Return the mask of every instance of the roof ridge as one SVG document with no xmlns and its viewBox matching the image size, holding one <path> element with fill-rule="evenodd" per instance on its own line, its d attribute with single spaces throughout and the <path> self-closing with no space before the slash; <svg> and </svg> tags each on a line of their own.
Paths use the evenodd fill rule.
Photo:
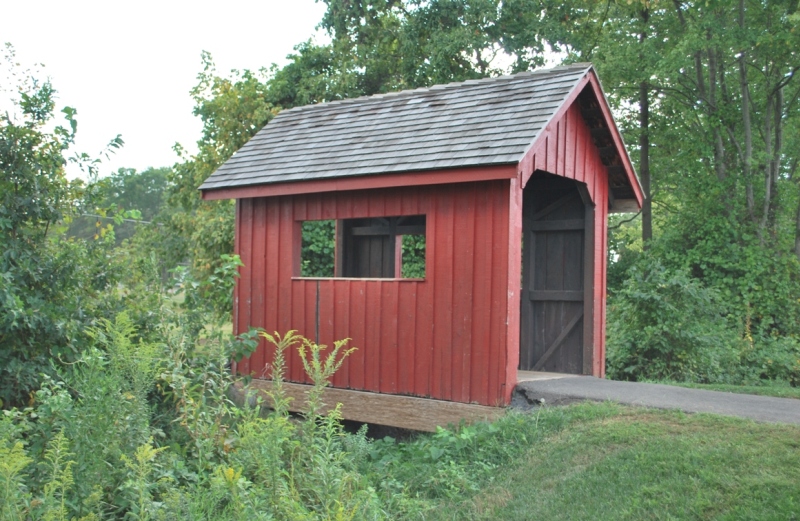
<svg viewBox="0 0 800 521">
<path fill-rule="evenodd" d="M 387 98 L 393 98 L 410 97 L 416 94 L 441 91 L 452 89 L 465 85 L 474 86 L 500 81 L 512 81 L 522 77 L 543 75 L 547 73 L 586 70 L 590 69 L 593 65 L 587 62 L 577 62 L 579 63 L 560 65 L 545 69 L 535 69 L 531 71 L 522 71 L 517 73 L 492 77 L 470 79 L 461 81 L 403 90 L 349 98 L 298 106 L 281 111 L 281 113 L 297 112 L 309 110 L 316 110 L 341 105 L 367 102 L 371 100 L 383 100 Z"/>
</svg>

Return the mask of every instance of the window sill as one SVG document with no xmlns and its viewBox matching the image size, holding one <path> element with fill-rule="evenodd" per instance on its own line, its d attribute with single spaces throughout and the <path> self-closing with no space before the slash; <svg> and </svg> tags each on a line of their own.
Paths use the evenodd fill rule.
<svg viewBox="0 0 800 521">
<path fill-rule="evenodd" d="M 292 277 L 291 280 L 296 281 L 373 281 L 396 282 L 425 282 L 426 278 L 369 278 L 347 277 Z"/>
</svg>

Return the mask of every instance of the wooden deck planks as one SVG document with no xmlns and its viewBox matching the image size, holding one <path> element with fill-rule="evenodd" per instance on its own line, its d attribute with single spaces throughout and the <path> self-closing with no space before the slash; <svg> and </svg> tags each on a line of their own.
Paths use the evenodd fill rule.
<svg viewBox="0 0 800 521">
<path fill-rule="evenodd" d="M 468 423 L 485 420 L 495 420 L 504 414 L 505 408 L 460 403 L 413 397 L 330 388 L 324 391 L 323 400 L 327 405 L 326 411 L 340 402 L 343 419 L 420 431 L 435 432 L 437 426 L 458 425 L 462 420 Z M 289 409 L 293 412 L 302 412 L 305 408 L 307 393 L 311 386 L 302 384 L 282 383 L 286 394 L 293 399 Z M 256 379 L 251 381 L 250 388 L 262 394 L 268 405 L 270 400 L 266 395 L 272 388 L 272 381 Z M 236 388 L 239 394 L 244 389 L 237 383 Z"/>
</svg>

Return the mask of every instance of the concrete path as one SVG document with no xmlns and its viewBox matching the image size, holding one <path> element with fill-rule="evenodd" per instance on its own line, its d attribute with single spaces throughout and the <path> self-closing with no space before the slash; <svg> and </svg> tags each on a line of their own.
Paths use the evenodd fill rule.
<svg viewBox="0 0 800 521">
<path fill-rule="evenodd" d="M 611 401 L 623 404 L 664 409 L 675 409 L 691 413 L 702 412 L 741 417 L 763 422 L 785 423 L 800 425 L 800 399 L 780 398 L 683 388 L 669 385 L 611 381 L 588 376 L 553 379 L 524 381 L 518 384 L 512 400 L 512 407 L 526 409 L 542 404 L 561 405 L 585 400 L 598 401 Z"/>
</svg>

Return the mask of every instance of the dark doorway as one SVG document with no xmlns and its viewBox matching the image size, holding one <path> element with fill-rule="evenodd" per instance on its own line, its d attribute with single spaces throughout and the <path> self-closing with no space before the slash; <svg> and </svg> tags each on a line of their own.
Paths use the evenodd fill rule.
<svg viewBox="0 0 800 521">
<path fill-rule="evenodd" d="M 520 369 L 576 374 L 591 374 L 592 365 L 593 235 L 593 208 L 584 184 L 565 178 L 536 171 L 523 191 L 523 235 L 520 358 Z"/>
</svg>

